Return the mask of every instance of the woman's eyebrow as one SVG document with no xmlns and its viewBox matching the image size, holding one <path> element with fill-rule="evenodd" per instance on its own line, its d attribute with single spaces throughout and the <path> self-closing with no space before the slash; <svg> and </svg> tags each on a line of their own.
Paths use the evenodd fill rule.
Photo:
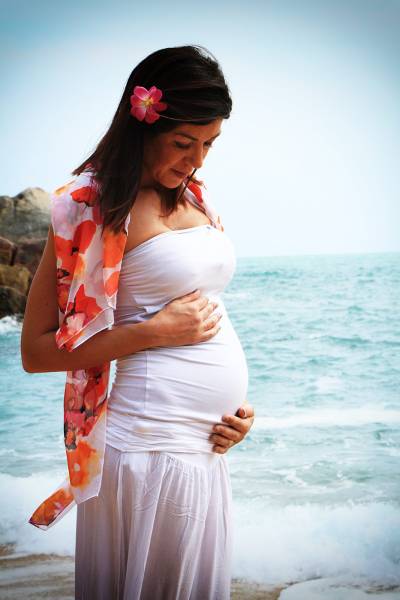
<svg viewBox="0 0 400 600">
<path fill-rule="evenodd" d="M 180 132 L 176 132 L 176 135 L 179 135 L 185 137 L 194 141 L 198 141 L 198 139 L 186 133 Z M 216 135 L 209 139 L 213 140 L 220 135 L 220 133 L 219 131 Z"/>
</svg>

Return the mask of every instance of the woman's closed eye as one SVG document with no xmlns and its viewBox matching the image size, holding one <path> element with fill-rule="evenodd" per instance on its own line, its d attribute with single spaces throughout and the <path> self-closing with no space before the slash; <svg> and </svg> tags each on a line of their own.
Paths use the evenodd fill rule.
<svg viewBox="0 0 400 600">
<path fill-rule="evenodd" d="M 179 142 L 174 142 L 176 147 L 180 148 L 181 149 L 186 149 L 190 148 L 191 144 L 183 144 Z M 205 145 L 210 148 L 214 144 L 211 142 L 205 142 Z"/>
</svg>

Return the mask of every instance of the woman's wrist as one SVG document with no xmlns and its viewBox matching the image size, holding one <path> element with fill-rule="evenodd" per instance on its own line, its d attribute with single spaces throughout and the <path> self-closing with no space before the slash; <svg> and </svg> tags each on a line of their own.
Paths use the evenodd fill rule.
<svg viewBox="0 0 400 600">
<path fill-rule="evenodd" d="M 140 341 L 140 346 L 142 346 L 142 349 L 147 349 L 155 347 L 162 346 L 164 342 L 162 338 L 159 333 L 159 328 L 152 318 L 148 319 L 148 320 L 133 324 L 132 325 Z"/>
</svg>

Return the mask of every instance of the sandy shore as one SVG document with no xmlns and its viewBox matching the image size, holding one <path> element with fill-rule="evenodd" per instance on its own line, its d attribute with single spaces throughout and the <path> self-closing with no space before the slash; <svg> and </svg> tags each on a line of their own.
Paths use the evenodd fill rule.
<svg viewBox="0 0 400 600">
<path fill-rule="evenodd" d="M 14 553 L 12 546 L 2 546 L 0 550 L 0 600 L 37 600 L 41 599 L 74 600 L 74 558 L 47 554 L 37 554 L 26 556 L 20 556 Z M 243 580 L 233 579 L 231 600 L 277 600 L 283 587 L 270 587 Z"/>
<path fill-rule="evenodd" d="M 64 556 L 44 554 L 22 555 L 15 554 L 12 546 L 0 546 L 0 600 L 74 600 L 74 558 L 70 556 Z M 359 586 L 339 587 L 335 579 L 320 578 L 319 579 L 279 586 L 271 586 L 241 579 L 233 579 L 231 590 L 231 600 L 279 600 L 281 591 L 287 589 L 284 596 L 291 591 L 290 597 L 333 600 L 341 599 L 352 600 L 363 598 L 371 600 L 400 600 L 400 587 L 366 589 L 362 591 Z"/>
</svg>

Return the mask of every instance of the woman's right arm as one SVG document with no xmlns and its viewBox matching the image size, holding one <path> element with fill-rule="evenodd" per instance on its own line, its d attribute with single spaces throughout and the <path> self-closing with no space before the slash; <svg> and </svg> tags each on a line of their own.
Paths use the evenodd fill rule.
<svg viewBox="0 0 400 600">
<path fill-rule="evenodd" d="M 109 330 L 104 330 L 94 335 L 71 352 L 57 347 L 54 335 L 59 326 L 58 319 L 58 307 L 56 293 L 56 262 L 53 231 L 50 224 L 47 242 L 39 265 L 36 271 L 30 287 L 24 316 L 21 339 L 21 357 L 24 370 L 31 373 L 40 372 L 52 372 L 85 369 L 149 348 L 168 345 L 176 346 L 201 342 L 213 337 L 219 329 L 217 316 L 213 315 L 208 318 L 217 305 L 209 301 L 197 291 L 173 300 L 153 317 L 143 322 L 115 326 Z"/>
</svg>

